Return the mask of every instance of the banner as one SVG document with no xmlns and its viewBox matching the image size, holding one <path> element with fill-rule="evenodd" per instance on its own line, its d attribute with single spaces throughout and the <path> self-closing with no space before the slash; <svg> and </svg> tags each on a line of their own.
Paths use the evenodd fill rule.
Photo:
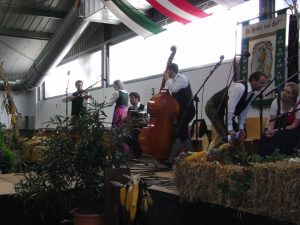
<svg viewBox="0 0 300 225">
<path fill-rule="evenodd" d="M 192 21 L 197 19 L 206 17 L 210 15 L 185 0 L 147 0 L 154 8 L 164 15 L 168 17 L 173 20 L 183 24 L 186 24 Z"/>
<path fill-rule="evenodd" d="M 147 17 L 142 14 L 129 3 L 128 1 L 124 0 L 105 0 L 103 1 L 105 5 L 117 18 L 129 28 L 136 33 L 141 36 L 145 38 L 151 36 L 151 35 L 159 33 L 165 30 L 165 29 L 161 27 Z"/>
<path fill-rule="evenodd" d="M 285 54 L 286 32 L 286 14 L 285 14 L 275 17 L 277 18 L 263 20 L 255 24 L 248 25 L 243 25 L 242 30 L 242 52 L 248 52 L 252 55 L 248 58 L 242 57 L 241 61 L 240 76 L 242 80 L 247 80 L 251 73 L 258 71 L 264 72 L 269 80 L 276 76 L 275 82 L 268 88 L 272 89 L 276 85 L 282 83 L 285 79 Z M 271 101 L 267 101 L 268 103 Z"/>
</svg>

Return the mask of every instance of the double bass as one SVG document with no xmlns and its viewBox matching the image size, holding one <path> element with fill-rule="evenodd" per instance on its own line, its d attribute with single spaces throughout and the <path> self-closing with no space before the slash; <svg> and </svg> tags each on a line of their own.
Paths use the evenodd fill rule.
<svg viewBox="0 0 300 225">
<path fill-rule="evenodd" d="M 143 153 L 147 154 L 158 160 L 162 160 L 168 158 L 172 145 L 172 141 L 173 125 L 175 121 L 179 114 L 180 107 L 176 99 L 172 97 L 168 89 L 164 89 L 165 83 L 164 78 L 161 85 L 160 92 L 152 97 L 149 101 L 147 105 L 147 111 L 150 115 L 150 119 L 146 127 L 143 127 L 139 135 L 139 144 L 141 149 Z M 176 53 L 176 47 L 172 45 L 171 50 L 171 54 L 169 57 L 166 68 L 165 73 L 168 73 L 168 69 L 170 64 L 171 64 Z"/>
</svg>

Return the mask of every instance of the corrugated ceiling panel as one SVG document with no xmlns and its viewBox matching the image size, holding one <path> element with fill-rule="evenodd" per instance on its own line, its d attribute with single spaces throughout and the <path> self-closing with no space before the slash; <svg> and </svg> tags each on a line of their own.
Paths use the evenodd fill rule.
<svg viewBox="0 0 300 225">
<path fill-rule="evenodd" d="M 42 19 L 46 21 L 47 21 L 46 26 L 45 26 L 43 31 L 46 32 L 55 33 L 55 32 L 58 28 L 61 25 L 62 21 L 47 19 L 47 18 Z"/>
<path fill-rule="evenodd" d="M 7 13 L 6 17 L 4 17 L 8 19 L 4 19 L 6 20 L 2 22 L 5 23 L 5 27 L 8 28 L 9 28 L 13 27 L 16 22 L 17 16 L 16 14 L 8 13 Z"/>
<path fill-rule="evenodd" d="M 74 56 L 80 53 L 94 48 L 99 47 L 102 42 L 103 38 L 103 24 L 97 23 L 90 23 L 90 25 L 89 26 L 81 37 L 71 49 L 68 53 L 64 59 L 66 59 Z"/>
<path fill-rule="evenodd" d="M 49 31 L 50 30 L 46 28 L 48 23 L 49 23 L 49 18 L 42 18 L 40 21 L 40 22 L 36 29 L 37 32 L 48 32 L 53 33 Z"/>
</svg>

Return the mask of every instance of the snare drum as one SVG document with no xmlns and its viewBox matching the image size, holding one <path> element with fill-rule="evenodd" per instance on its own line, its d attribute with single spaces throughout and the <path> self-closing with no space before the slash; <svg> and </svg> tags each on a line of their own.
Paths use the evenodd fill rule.
<svg viewBox="0 0 300 225">
<path fill-rule="evenodd" d="M 143 127 L 147 125 L 148 119 L 148 113 L 145 111 L 139 111 L 129 110 L 128 113 L 128 121 L 131 125 L 133 127 Z"/>
</svg>

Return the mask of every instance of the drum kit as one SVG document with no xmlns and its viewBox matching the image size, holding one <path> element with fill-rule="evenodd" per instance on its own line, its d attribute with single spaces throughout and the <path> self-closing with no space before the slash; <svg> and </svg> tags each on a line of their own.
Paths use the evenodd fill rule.
<svg viewBox="0 0 300 225">
<path fill-rule="evenodd" d="M 145 111 L 141 111 L 129 110 L 128 113 L 128 122 L 129 122 L 131 127 L 134 128 L 141 128 L 147 126 L 148 120 L 148 113 Z"/>
</svg>

